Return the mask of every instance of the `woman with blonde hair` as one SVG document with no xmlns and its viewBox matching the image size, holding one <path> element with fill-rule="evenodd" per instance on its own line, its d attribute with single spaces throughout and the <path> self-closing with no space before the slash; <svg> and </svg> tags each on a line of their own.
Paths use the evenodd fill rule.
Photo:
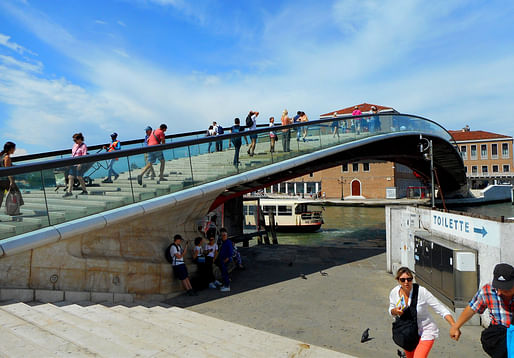
<svg viewBox="0 0 514 358">
<path fill-rule="evenodd" d="M 391 290 L 389 297 L 389 314 L 394 317 L 401 317 L 402 315 L 411 313 L 410 306 L 414 297 L 412 293 L 417 291 L 417 304 L 414 308 L 416 313 L 417 319 L 418 334 L 420 338 L 416 347 L 411 351 L 405 351 L 407 358 L 424 358 L 428 357 L 430 351 L 439 332 L 438 328 L 436 324 L 428 311 L 429 306 L 433 308 L 435 312 L 442 316 L 452 327 L 455 322 L 449 310 L 443 305 L 425 288 L 417 284 L 413 283 L 413 273 L 408 267 L 399 267 L 395 278 L 399 284 Z"/>
<path fill-rule="evenodd" d="M 290 138 L 291 134 L 290 132 L 290 128 L 288 128 L 282 130 L 282 139 L 283 151 L 286 152 L 290 152 Z M 287 125 L 292 124 L 292 119 L 288 116 L 288 112 L 286 108 L 282 114 L 281 119 L 281 123 L 283 126 Z"/>
</svg>

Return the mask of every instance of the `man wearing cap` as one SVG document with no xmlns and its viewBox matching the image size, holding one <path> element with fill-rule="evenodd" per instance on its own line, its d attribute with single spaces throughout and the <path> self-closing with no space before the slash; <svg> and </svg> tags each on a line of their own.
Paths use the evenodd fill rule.
<svg viewBox="0 0 514 358">
<path fill-rule="evenodd" d="M 139 185 L 142 185 L 142 179 L 144 174 L 149 171 L 153 164 L 159 159 L 160 165 L 160 172 L 159 181 L 168 181 L 164 177 L 165 159 L 162 151 L 148 152 L 148 162 L 141 172 L 137 177 L 137 181 Z M 167 124 L 161 124 L 159 129 L 152 131 L 148 137 L 147 142 L 148 146 L 159 145 L 165 143 L 165 133 L 167 129 Z"/>
<path fill-rule="evenodd" d="M 506 327 L 510 326 L 513 320 L 514 302 L 514 269 L 511 265 L 504 263 L 495 265 L 492 284 L 485 284 L 475 295 L 461 314 L 455 324 L 450 330 L 450 337 L 457 341 L 461 335 L 460 328 L 476 313 L 482 314 L 488 308 L 491 322 L 489 327 L 482 332 L 481 340 L 484 351 L 492 357 L 507 357 L 506 336 Z"/>
<path fill-rule="evenodd" d="M 108 169 L 107 178 L 102 181 L 102 183 L 111 183 L 113 182 L 111 178 L 114 174 L 114 180 L 118 179 L 119 175 L 113 168 L 114 163 L 119 159 L 117 158 L 113 158 L 110 162 Z M 110 135 L 112 141 L 108 148 L 107 146 L 102 147 L 109 152 L 115 151 L 121 149 L 121 145 L 119 140 L 117 140 L 117 138 L 118 134 L 115 132 Z"/>
</svg>

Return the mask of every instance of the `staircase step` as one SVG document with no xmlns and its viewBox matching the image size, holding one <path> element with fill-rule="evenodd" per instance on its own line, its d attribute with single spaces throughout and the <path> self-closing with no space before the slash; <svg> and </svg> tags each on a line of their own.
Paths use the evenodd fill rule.
<svg viewBox="0 0 514 358">
<path fill-rule="evenodd" d="M 0 334 L 2 338 L 2 343 L 0 346 L 0 356 L 6 355 L 16 357 L 41 357 L 45 356 L 52 357 L 75 357 L 79 356 L 84 357 L 92 357 L 96 355 L 85 348 L 80 347 L 66 340 L 43 329 L 33 325 L 14 315 L 0 309 Z M 30 351 L 20 352 L 8 352 L 9 349 L 21 347 L 25 348 L 32 347 L 38 348 L 34 352 Z M 8 334 L 13 335 L 22 340 L 22 344 L 20 345 L 9 339 Z"/>
<path fill-rule="evenodd" d="M 43 309 L 39 308 L 43 312 L 38 311 L 38 306 L 32 307 L 22 304 L 15 304 L 1 307 L 1 309 L 15 315 L 24 320 L 40 328 L 82 347 L 86 347 L 92 352 L 104 357 L 125 357 L 134 356 L 134 352 L 125 345 L 120 345 L 112 342 L 111 335 L 108 328 L 94 324 L 83 319 L 79 319 L 75 321 L 70 319 L 73 323 L 67 321 L 71 315 L 63 311 L 50 313 Z M 54 305 L 46 304 L 52 306 L 58 310 Z"/>
</svg>

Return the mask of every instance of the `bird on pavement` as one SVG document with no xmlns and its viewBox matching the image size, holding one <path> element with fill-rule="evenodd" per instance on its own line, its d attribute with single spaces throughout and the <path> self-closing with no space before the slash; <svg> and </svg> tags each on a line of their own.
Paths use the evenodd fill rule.
<svg viewBox="0 0 514 358">
<path fill-rule="evenodd" d="M 361 343 L 363 343 L 369 340 L 370 340 L 369 335 L 369 328 L 367 328 L 362 334 L 361 339 Z"/>
</svg>

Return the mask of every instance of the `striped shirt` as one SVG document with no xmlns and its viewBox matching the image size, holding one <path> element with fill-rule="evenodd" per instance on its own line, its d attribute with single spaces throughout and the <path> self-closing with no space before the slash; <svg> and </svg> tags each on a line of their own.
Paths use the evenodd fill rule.
<svg viewBox="0 0 514 358">
<path fill-rule="evenodd" d="M 491 325 L 501 325 L 509 327 L 512 321 L 512 313 L 514 309 L 514 297 L 511 298 L 510 302 L 506 302 L 490 284 L 486 284 L 478 291 L 469 303 L 470 308 L 475 312 L 481 314 L 488 308 L 490 312 Z"/>
</svg>

